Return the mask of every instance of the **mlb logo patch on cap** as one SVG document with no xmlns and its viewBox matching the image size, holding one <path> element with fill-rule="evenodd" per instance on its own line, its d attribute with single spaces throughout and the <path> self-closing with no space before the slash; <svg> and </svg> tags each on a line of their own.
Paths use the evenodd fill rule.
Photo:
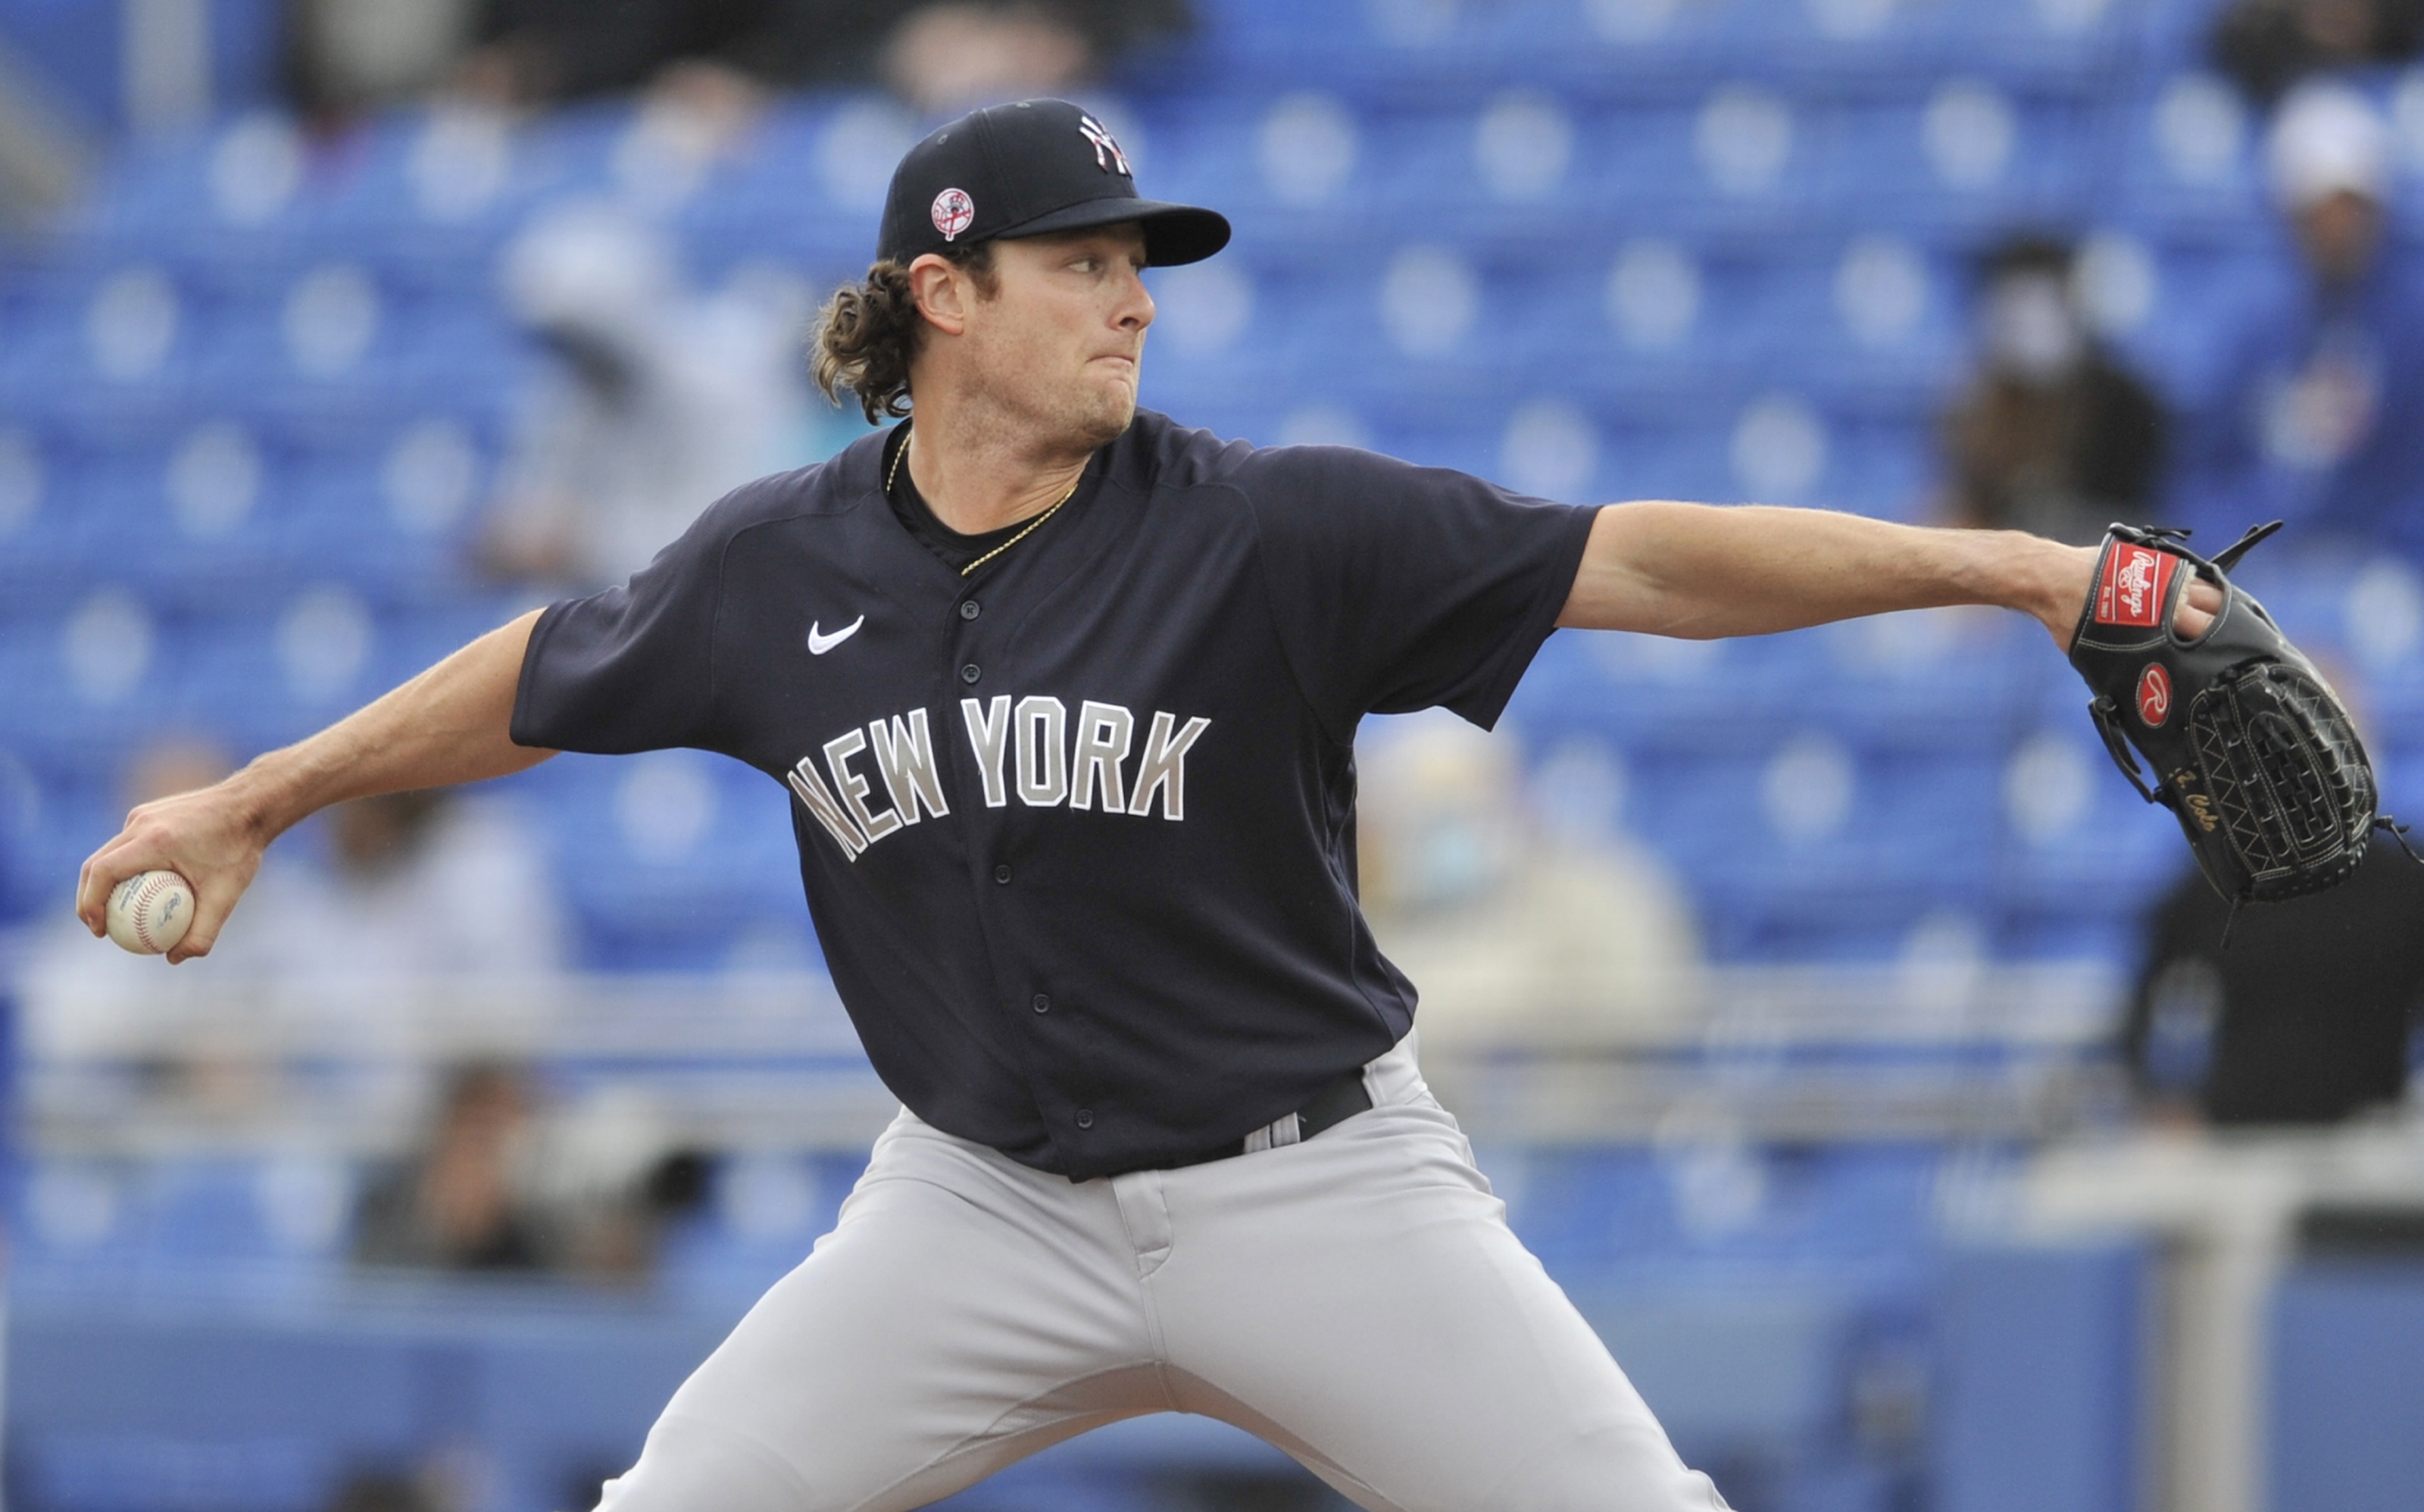
<svg viewBox="0 0 2424 1512">
<path fill-rule="evenodd" d="M 975 216 L 975 207 L 969 196 L 962 189 L 951 187 L 944 190 L 933 200 L 931 213 L 933 223 L 947 242 L 952 242 L 972 224 Z"/>
</svg>

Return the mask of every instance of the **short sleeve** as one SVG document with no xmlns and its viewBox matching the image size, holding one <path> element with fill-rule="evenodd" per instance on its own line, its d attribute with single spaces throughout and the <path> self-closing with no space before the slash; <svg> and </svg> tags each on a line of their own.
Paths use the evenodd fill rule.
<svg viewBox="0 0 2424 1512">
<path fill-rule="evenodd" d="M 1596 510 L 1523 498 L 1465 473 L 1420 468 L 1348 447 L 1296 447 L 1256 453 L 1232 477 L 1252 505 L 1277 630 L 1298 677 L 1331 734 L 1348 740 L 1363 715 L 1443 707 L 1485 728 L 1493 724 L 1569 598 Z"/>
<path fill-rule="evenodd" d="M 511 726 L 512 740 L 523 745 L 598 754 L 622 754 L 680 746 L 714 748 L 710 731 L 713 692 L 712 644 L 724 549 L 731 535 L 725 509 L 711 509 L 624 585 L 550 606 L 534 625 L 522 667 Z"/>
</svg>

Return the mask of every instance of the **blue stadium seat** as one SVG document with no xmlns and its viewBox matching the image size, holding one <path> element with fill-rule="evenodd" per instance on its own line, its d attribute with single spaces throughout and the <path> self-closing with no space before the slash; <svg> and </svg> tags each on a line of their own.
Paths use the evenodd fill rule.
<svg viewBox="0 0 2424 1512">
<path fill-rule="evenodd" d="M 159 724 L 162 709 L 172 708 L 188 661 L 183 637 L 154 605 L 122 582 L 93 588 L 61 610 L 10 621 L 9 634 L 0 644 L 0 687 L 10 689 L 12 731 L 47 760 L 116 762 Z"/>
<path fill-rule="evenodd" d="M 2218 397 L 2215 390 L 2232 356 L 2230 342 L 2243 326 L 2250 308 L 2272 294 L 2287 275 L 2289 253 L 2286 242 L 2272 231 L 2248 238 L 2217 238 L 2153 226 L 2142 219 L 2117 222 L 2125 235 L 2143 230 L 2133 244 L 2147 248 L 2151 276 L 2145 308 L 2127 330 L 2117 333 L 2116 345 L 2171 402 L 2177 413 L 2191 417 Z"/>
<path fill-rule="evenodd" d="M 2177 823 L 2167 810 L 2146 804 L 2110 762 L 2081 719 L 2084 691 L 2062 689 L 2042 702 L 2040 735 L 2018 750 L 1999 781 L 2002 823 L 1995 888 L 2016 954 L 2075 955 L 2124 960 L 2132 952 L 2136 919 L 2185 867 Z M 2066 754 L 2025 773 L 2020 764 L 2048 749 Z M 2038 794 L 2033 813 L 2026 793 L 2033 788 Z"/>
<path fill-rule="evenodd" d="M 341 172 L 330 175 L 310 248 L 319 256 L 351 255 L 374 263 L 383 275 L 419 292 L 483 300 L 491 294 L 486 264 L 496 244 L 564 170 L 564 152 L 556 146 L 566 133 L 546 123 L 533 125 L 442 109 L 404 109 L 375 120 L 359 134 Z"/>
<path fill-rule="evenodd" d="M 56 612 L 72 599 L 78 588 L 108 561 L 106 541 L 91 512 L 80 507 L 87 459 L 69 436 L 56 426 L 0 422 L 0 613 L 14 621 Z"/>
<path fill-rule="evenodd" d="M 534 775 L 532 791 L 592 965 L 616 969 L 694 970 L 720 968 L 756 926 L 799 931 L 802 907 L 787 792 L 765 776 L 723 757 L 675 750 L 627 761 L 561 756 Z"/>
<path fill-rule="evenodd" d="M 2107 199 L 2099 208 L 2107 215 L 2124 212 L 2152 224 L 2214 236 L 2245 236 L 2265 221 L 2265 204 L 2257 169 L 2259 119 L 2226 81 L 2206 73 L 2185 72 L 2151 82 L 2145 95 L 2115 107 L 2108 118 L 2106 153 L 2117 159 L 2118 170 L 2098 179 Z"/>
<path fill-rule="evenodd" d="M 395 428 L 385 447 L 313 452 L 300 461 L 290 502 L 297 549 L 320 575 L 351 584 L 375 601 L 457 602 L 474 591 L 470 555 L 489 466 L 469 440 L 470 429 L 442 415 Z M 452 466 L 447 455 L 425 458 L 423 454 L 459 445 L 462 472 L 452 477 L 423 475 Z"/>
<path fill-rule="evenodd" d="M 85 267 L 53 269 L 37 282 L 15 314 L 13 339 L 0 355 L 0 404 L 18 422 L 67 416 L 120 419 L 142 416 L 161 422 L 183 414 L 192 402 L 200 375 L 199 355 L 207 348 L 217 313 L 208 299 L 154 258 Z"/>
<path fill-rule="evenodd" d="M 21 1161 L 9 1172 L 8 1203 L 16 1284 L 39 1286 L 53 1277 L 88 1277 L 109 1283 L 133 1284 L 138 1265 L 142 1218 L 138 1207 L 139 1176 L 123 1163 L 56 1158 Z"/>
<path fill-rule="evenodd" d="M 719 166 L 708 186 L 675 209 L 670 220 L 701 261 L 727 265 L 742 247 L 749 256 L 778 259 L 812 273 L 816 282 L 859 277 L 872 259 L 884 193 L 894 160 L 917 135 L 918 125 L 906 110 L 883 96 L 844 94 L 789 104 L 775 111 L 739 145 L 737 157 Z"/>
<path fill-rule="evenodd" d="M 376 602 L 342 580 L 321 577 L 309 580 L 263 580 L 241 610 L 194 624 L 190 658 L 173 708 L 191 726 L 219 733 L 247 754 L 290 742 L 332 723 L 420 670 L 400 642 L 393 620 L 382 615 Z"/>
<path fill-rule="evenodd" d="M 2075 215 L 2078 196 L 2097 146 L 2092 115 L 2077 101 L 2027 95 L 1975 76 L 1953 78 L 1921 97 L 1847 111 L 1842 122 L 1846 190 L 1864 210 L 1863 222 L 1942 231 L 1987 231 L 2014 224 L 2063 224 Z"/>
<path fill-rule="evenodd" d="M 2130 59 L 2145 8 L 2142 0 L 2037 0 L 2022 5 L 1997 4 L 1992 0 L 1951 0 L 1937 13 L 1934 41 L 1939 69 L 1970 72 L 2013 87 L 2049 92 L 2087 94 L 2107 90 Z"/>
<path fill-rule="evenodd" d="M 277 1189 L 281 1172 L 272 1164 L 251 1159 L 200 1160 L 156 1163 L 144 1173 L 140 1239 L 149 1283 L 172 1288 L 210 1277 L 257 1294 L 294 1294 L 299 1286 L 334 1280 L 343 1238 L 350 1228 L 351 1184 L 332 1170 L 322 1190 L 281 1202 Z"/>
</svg>

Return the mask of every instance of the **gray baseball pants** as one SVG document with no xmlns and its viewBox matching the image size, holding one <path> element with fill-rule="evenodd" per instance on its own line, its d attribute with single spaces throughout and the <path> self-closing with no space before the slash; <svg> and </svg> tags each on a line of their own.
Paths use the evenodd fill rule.
<svg viewBox="0 0 2424 1512">
<path fill-rule="evenodd" d="M 926 1505 L 1052 1443 L 1122 1418 L 1174 1409 L 1220 1418 L 1276 1444 L 1360 1505 L 1379 1512 L 1721 1512 L 1725 1504 L 1706 1476 L 1689 1470 L 1593 1331 L 1507 1227 L 1458 1128 L 1420 1079 L 1411 1037 L 1364 1071 L 1375 1106 L 1314 1138 L 1197 1166 L 1077 1182 L 1029 1169 L 903 1112 L 881 1138 L 834 1231 L 755 1307 L 672 1398 L 630 1472 L 607 1484 L 600 1512 L 900 1512 Z"/>
</svg>

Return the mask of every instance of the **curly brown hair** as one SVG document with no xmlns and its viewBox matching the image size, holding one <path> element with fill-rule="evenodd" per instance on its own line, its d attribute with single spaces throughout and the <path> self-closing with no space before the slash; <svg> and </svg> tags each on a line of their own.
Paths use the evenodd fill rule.
<svg viewBox="0 0 2424 1512">
<path fill-rule="evenodd" d="M 855 399 L 869 423 L 911 413 L 909 367 L 924 342 L 927 324 L 915 305 L 907 265 L 890 259 L 873 263 L 860 286 L 838 288 L 819 312 L 811 349 L 813 380 L 829 400 L 839 406 L 846 392 Z M 990 242 L 947 249 L 939 254 L 970 273 L 981 298 L 993 298 L 998 288 Z"/>
</svg>

